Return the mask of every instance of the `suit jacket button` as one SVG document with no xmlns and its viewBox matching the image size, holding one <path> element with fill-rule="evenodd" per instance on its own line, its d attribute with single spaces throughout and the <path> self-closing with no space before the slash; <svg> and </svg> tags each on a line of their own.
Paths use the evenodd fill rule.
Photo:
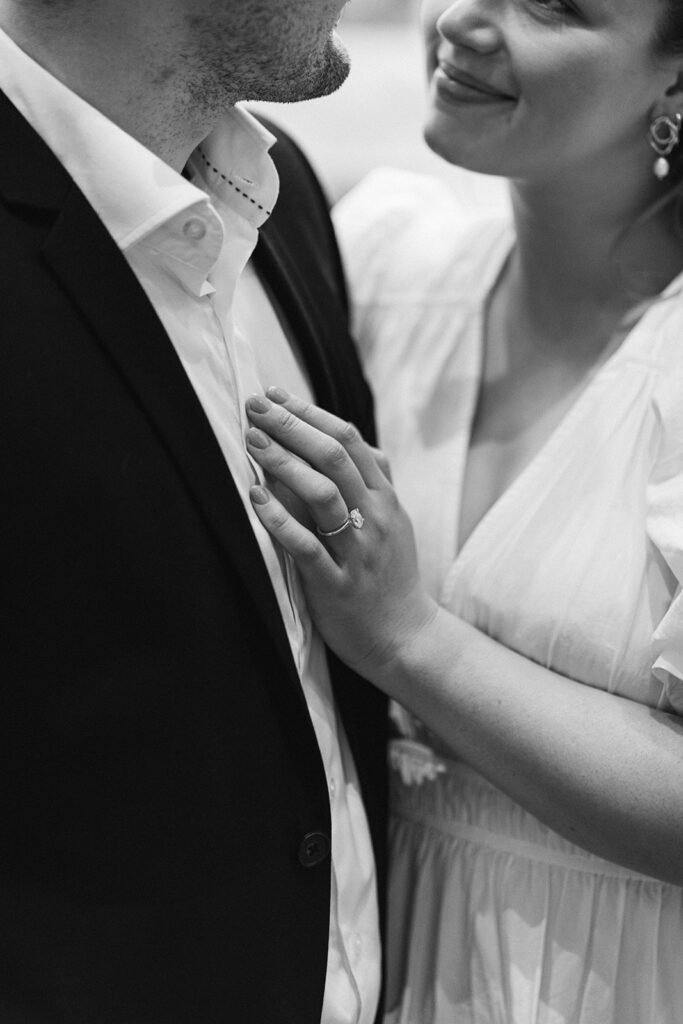
<svg viewBox="0 0 683 1024">
<path fill-rule="evenodd" d="M 325 860 L 329 855 L 331 846 L 329 837 L 323 833 L 319 832 L 310 832 L 304 836 L 299 848 L 299 860 L 302 866 L 309 868 L 317 866 Z"/>
</svg>

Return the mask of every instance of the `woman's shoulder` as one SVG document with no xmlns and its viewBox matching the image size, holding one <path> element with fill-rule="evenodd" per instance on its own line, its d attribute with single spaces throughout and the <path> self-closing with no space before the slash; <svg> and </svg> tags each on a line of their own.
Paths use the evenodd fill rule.
<svg viewBox="0 0 683 1024">
<path fill-rule="evenodd" d="M 341 230 L 352 229 L 361 218 L 376 229 L 392 235 L 397 229 L 405 229 L 417 218 L 423 219 L 435 211 L 447 212 L 456 206 L 454 194 L 446 182 L 436 177 L 396 168 L 381 167 L 372 171 L 347 193 L 336 206 L 334 216 L 339 221 Z"/>
<path fill-rule="evenodd" d="M 468 280 L 477 281 L 491 251 L 511 229 L 511 219 L 504 210 L 485 211 L 480 205 L 468 205 L 447 182 L 434 177 L 402 170 L 382 168 L 372 172 L 336 205 L 334 219 L 355 305 L 413 300 L 417 294 L 434 296 L 441 291 L 450 296 L 469 294 Z"/>
</svg>

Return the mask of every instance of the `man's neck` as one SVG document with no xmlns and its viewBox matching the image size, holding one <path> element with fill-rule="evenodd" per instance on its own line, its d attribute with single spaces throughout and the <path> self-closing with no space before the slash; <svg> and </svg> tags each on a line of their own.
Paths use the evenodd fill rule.
<svg viewBox="0 0 683 1024">
<path fill-rule="evenodd" d="M 18 5 L 11 0 L 0 0 L 0 27 L 33 59 L 69 88 L 175 169 L 182 170 L 195 146 L 211 131 L 214 119 L 191 96 L 188 86 L 186 62 L 176 57 L 168 43 L 169 33 L 135 33 L 128 24 L 104 24 L 109 14 L 95 2 L 89 8 L 78 5 L 55 14 L 51 8 L 41 8 L 39 14 L 31 6 Z"/>
</svg>

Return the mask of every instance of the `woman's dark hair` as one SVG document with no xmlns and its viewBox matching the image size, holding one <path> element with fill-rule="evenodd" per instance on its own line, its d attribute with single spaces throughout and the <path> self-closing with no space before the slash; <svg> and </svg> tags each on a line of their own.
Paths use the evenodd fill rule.
<svg viewBox="0 0 683 1024">
<path fill-rule="evenodd" d="M 661 269 L 657 265 L 658 245 L 647 246 L 647 235 L 659 214 L 668 208 L 677 237 L 683 242 L 683 144 L 680 144 L 668 158 L 671 168 L 660 197 L 637 217 L 623 232 L 614 248 L 615 266 L 624 285 L 634 298 L 657 300 L 656 296 L 667 282 L 667 276 L 670 272 L 667 259 Z M 683 57 L 683 0 L 655 0 L 661 9 L 653 43 L 655 55 L 664 58 Z M 683 73 L 679 73 L 676 83 L 672 82 L 672 92 L 683 91 Z M 647 253 L 647 259 L 642 261 L 643 248 Z"/>
<path fill-rule="evenodd" d="M 662 13 L 656 33 L 655 42 L 657 52 L 663 55 L 683 55 L 683 0 L 661 0 Z"/>
</svg>

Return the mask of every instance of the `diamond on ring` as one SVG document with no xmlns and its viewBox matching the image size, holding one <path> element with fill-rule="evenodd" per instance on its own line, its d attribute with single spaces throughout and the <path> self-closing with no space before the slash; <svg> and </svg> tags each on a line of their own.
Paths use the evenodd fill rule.
<svg viewBox="0 0 683 1024">
<path fill-rule="evenodd" d="M 359 508 L 355 508 L 350 511 L 348 517 L 352 526 L 356 529 L 361 529 L 364 524 L 364 518 L 360 512 Z"/>
</svg>

